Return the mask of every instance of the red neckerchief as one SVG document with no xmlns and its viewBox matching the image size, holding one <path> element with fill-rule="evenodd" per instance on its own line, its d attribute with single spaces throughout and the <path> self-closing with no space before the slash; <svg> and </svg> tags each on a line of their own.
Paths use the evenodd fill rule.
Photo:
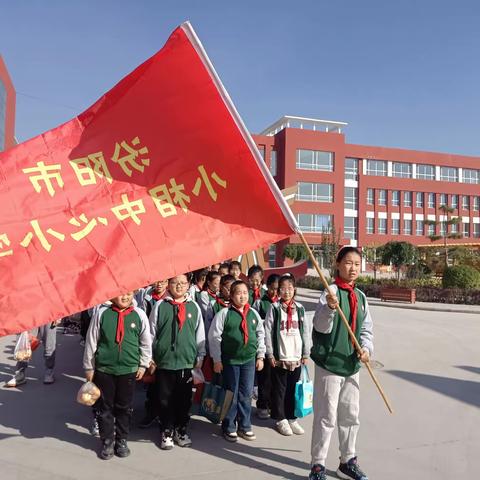
<svg viewBox="0 0 480 480">
<path fill-rule="evenodd" d="M 241 324 L 241 328 L 243 333 L 244 339 L 244 345 L 247 345 L 249 336 L 248 331 L 247 317 L 249 309 L 250 309 L 250 305 L 247 303 L 244 307 L 242 312 L 234 305 L 232 303 L 232 308 L 241 315 L 242 319 Z"/>
<path fill-rule="evenodd" d="M 356 330 L 356 326 L 358 306 L 358 300 L 356 295 L 354 291 L 355 286 L 349 284 L 344 281 L 339 277 L 336 277 L 334 282 L 337 286 L 339 288 L 348 292 L 348 297 L 349 301 L 351 324 L 351 328 L 355 336 Z M 355 343 L 352 341 L 353 345 Z"/>
<path fill-rule="evenodd" d="M 287 322 L 286 329 L 287 327 L 287 332 L 292 328 L 293 324 L 293 317 L 294 305 L 295 303 L 293 297 L 289 302 L 285 302 L 282 298 L 281 303 L 286 306 L 287 318 Z"/>
<path fill-rule="evenodd" d="M 211 290 L 209 289 L 211 288 L 207 288 L 207 291 L 210 296 L 216 301 L 218 300 L 218 297 L 216 293 Z"/>
<path fill-rule="evenodd" d="M 183 326 L 186 319 L 186 300 L 182 301 L 183 302 L 178 302 L 170 298 L 169 303 L 170 303 L 175 306 L 178 306 L 178 313 L 177 315 L 179 330 L 181 330 Z"/>
<path fill-rule="evenodd" d="M 164 298 L 165 298 L 167 291 L 166 289 L 163 294 L 158 294 L 160 293 L 153 292 L 152 295 L 151 295 L 154 300 L 158 301 Z"/>
<path fill-rule="evenodd" d="M 279 299 L 278 295 L 274 295 L 273 297 L 271 296 L 267 293 L 267 296 L 270 302 L 272 303 L 276 303 Z"/>
<path fill-rule="evenodd" d="M 112 310 L 118 313 L 118 317 L 116 333 L 116 338 L 115 340 L 119 347 L 120 348 L 125 335 L 124 318 L 126 316 L 134 310 L 133 305 L 126 309 L 122 310 L 112 304 Z"/>
<path fill-rule="evenodd" d="M 231 304 L 227 301 L 226 301 L 219 297 L 218 296 L 216 300 L 217 302 L 217 303 L 224 307 L 229 307 L 230 305 Z"/>
<path fill-rule="evenodd" d="M 261 289 L 259 286 L 258 288 L 252 289 L 253 293 L 253 300 L 255 301 L 261 298 Z"/>
</svg>

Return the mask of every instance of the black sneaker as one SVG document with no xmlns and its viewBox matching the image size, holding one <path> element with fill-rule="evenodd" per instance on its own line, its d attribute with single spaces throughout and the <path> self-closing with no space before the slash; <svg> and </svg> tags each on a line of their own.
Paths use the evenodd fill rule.
<svg viewBox="0 0 480 480">
<path fill-rule="evenodd" d="M 326 469 L 323 465 L 319 464 L 314 464 L 309 475 L 309 480 L 327 480 Z"/>
<path fill-rule="evenodd" d="M 153 424 L 158 423 L 158 416 L 157 416 L 147 413 L 140 423 L 139 428 L 145 429 L 151 427 Z"/>
<path fill-rule="evenodd" d="M 131 452 L 129 448 L 128 449 L 127 440 L 125 439 L 119 439 L 121 440 L 116 440 L 114 450 L 114 452 L 117 457 L 124 458 L 129 456 Z"/>
<path fill-rule="evenodd" d="M 102 441 L 102 449 L 100 453 L 100 458 L 106 460 L 107 460 L 111 459 L 114 455 L 114 443 L 113 439 L 107 439 Z"/>
<path fill-rule="evenodd" d="M 357 461 L 357 457 L 353 457 L 346 463 L 340 463 L 340 464 L 336 472 L 339 478 L 347 480 L 351 479 L 358 480 L 368 480 L 367 476 L 360 468 Z"/>
</svg>

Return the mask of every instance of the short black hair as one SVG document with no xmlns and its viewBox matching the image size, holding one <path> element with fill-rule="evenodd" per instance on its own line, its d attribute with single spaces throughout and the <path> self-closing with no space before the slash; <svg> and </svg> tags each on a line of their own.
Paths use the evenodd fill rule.
<svg viewBox="0 0 480 480">
<path fill-rule="evenodd" d="M 207 269 L 203 268 L 201 269 L 199 269 L 192 272 L 191 282 L 196 283 L 201 280 L 206 278 L 206 277 L 209 272 Z"/>
<path fill-rule="evenodd" d="M 241 271 L 241 263 L 238 261 L 234 260 L 230 262 L 229 266 L 229 270 L 234 266 L 238 266 L 240 269 Z"/>
<path fill-rule="evenodd" d="M 349 253 L 355 253 L 361 257 L 362 257 L 361 251 L 358 248 L 350 246 L 346 246 L 342 248 L 341 248 L 337 254 L 336 259 L 337 263 L 341 262 L 344 257 Z"/>
<path fill-rule="evenodd" d="M 247 289 L 248 291 L 248 286 L 246 282 L 242 280 L 237 280 L 231 285 L 230 290 L 230 295 L 232 295 L 236 288 L 241 285 L 244 285 Z"/>
<path fill-rule="evenodd" d="M 282 284 L 283 283 L 288 281 L 288 282 L 292 283 L 293 286 L 296 287 L 296 283 L 295 278 L 291 273 L 286 273 L 279 278 L 278 282 L 280 287 Z"/>
<path fill-rule="evenodd" d="M 252 265 L 248 270 L 247 276 L 249 277 L 249 278 L 258 273 L 260 273 L 263 278 L 264 271 L 263 268 L 259 265 Z"/>
<path fill-rule="evenodd" d="M 222 286 L 226 284 L 227 282 L 231 281 L 235 281 L 235 279 L 232 275 L 228 274 L 227 274 L 223 276 L 222 277 L 220 282 L 220 286 Z"/>
<path fill-rule="evenodd" d="M 280 275 L 276 274 L 270 274 L 267 279 L 266 283 L 267 287 L 279 281 L 280 277 Z"/>
</svg>

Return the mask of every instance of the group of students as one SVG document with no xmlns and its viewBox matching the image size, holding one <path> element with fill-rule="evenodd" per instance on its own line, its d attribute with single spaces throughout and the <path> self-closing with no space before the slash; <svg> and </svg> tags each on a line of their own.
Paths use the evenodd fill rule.
<svg viewBox="0 0 480 480">
<path fill-rule="evenodd" d="M 338 425 L 340 460 L 337 475 L 344 479 L 368 480 L 357 463 L 356 442 L 359 426 L 359 370 L 362 362 L 367 362 L 373 352 L 372 322 L 366 297 L 354 284 L 360 272 L 361 252 L 353 247 L 343 247 L 337 255 L 337 275 L 330 291 L 321 293 L 312 322 L 307 320 L 303 306 L 295 299 L 296 285 L 293 275 L 271 275 L 264 281 L 261 266 L 250 267 L 246 281 L 242 280 L 240 263 L 235 261 L 157 282 L 147 288 L 122 294 L 95 308 L 86 336 L 83 364 L 86 379 L 95 383 L 101 391 L 101 397 L 95 406 L 101 441 L 100 458 L 125 457 L 131 454 L 127 442 L 131 420 L 135 383 L 147 375 L 155 376 L 155 382 L 148 385 L 144 427 L 158 418 L 161 434 L 161 449 L 170 450 L 176 445 L 187 448 L 192 442 L 187 431 L 192 400 L 192 372 L 201 368 L 207 380 L 221 377 L 224 388 L 233 391 L 233 399 L 221 426 L 224 439 L 234 443 L 240 438 L 250 441 L 255 440 L 251 422 L 252 398 L 256 377 L 258 386 L 257 415 L 261 419 L 272 418 L 281 435 L 300 435 L 305 432 L 295 416 L 295 387 L 303 367 L 310 357 L 314 363 L 313 433 L 311 446 L 312 464 L 309 480 L 326 480 L 326 459 L 333 429 Z M 338 314 L 337 307 L 343 311 L 362 349 L 356 351 Z"/>
</svg>

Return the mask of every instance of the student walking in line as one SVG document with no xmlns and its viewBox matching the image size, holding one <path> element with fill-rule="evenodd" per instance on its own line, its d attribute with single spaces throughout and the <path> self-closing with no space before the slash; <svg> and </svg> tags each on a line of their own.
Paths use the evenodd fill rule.
<svg viewBox="0 0 480 480">
<path fill-rule="evenodd" d="M 110 305 L 103 305 L 96 310 L 87 333 L 83 364 L 87 381 L 93 381 L 99 388 L 102 394 L 95 406 L 98 413 L 99 432 L 102 443 L 100 458 L 107 460 L 115 456 L 126 457 L 131 454 L 127 443 L 133 409 L 133 397 L 136 380 L 141 380 L 151 361 L 151 340 L 148 320 L 144 311 L 133 305 L 134 292 L 128 292 L 112 299 Z"/>
<path fill-rule="evenodd" d="M 231 406 L 222 423 L 222 429 L 225 439 L 232 442 L 237 442 L 238 436 L 250 441 L 256 438 L 251 425 L 251 403 L 254 383 L 255 369 L 262 370 L 264 362 L 265 351 L 263 322 L 256 311 L 248 305 L 248 285 L 242 281 L 235 281 L 231 287 L 231 306 L 223 309 L 214 317 L 209 333 L 209 350 L 214 362 L 214 373 L 223 373 L 224 388 L 233 391 L 233 398 Z"/>
<path fill-rule="evenodd" d="M 361 470 L 357 460 L 356 441 L 359 428 L 359 370 L 362 362 L 368 362 L 373 352 L 373 332 L 372 319 L 365 294 L 354 286 L 361 267 L 361 252 L 355 247 L 344 247 L 339 252 L 336 259 L 337 273 L 334 284 L 330 286 L 332 296 L 325 291 L 321 294 L 313 320 L 313 346 L 311 350 L 311 357 L 315 363 L 314 398 L 314 417 L 311 447 L 312 467 L 309 480 L 326 480 L 326 461 L 331 437 L 337 423 L 338 427 L 340 454 L 340 463 L 336 474 L 343 479 L 367 480 L 366 474 Z M 361 348 L 361 353 L 357 354 L 347 331 L 336 309 L 337 305 L 342 309 Z"/>
<path fill-rule="evenodd" d="M 266 350 L 267 362 L 271 367 L 271 416 L 276 422 L 276 427 L 279 433 L 286 436 L 304 434 L 304 430 L 297 420 L 295 413 L 295 392 L 296 384 L 300 378 L 302 365 L 305 365 L 309 357 L 311 330 L 305 322 L 305 311 L 303 306 L 295 300 L 295 279 L 291 274 L 281 276 L 278 283 L 280 299 L 271 305 L 265 320 Z"/>
</svg>

